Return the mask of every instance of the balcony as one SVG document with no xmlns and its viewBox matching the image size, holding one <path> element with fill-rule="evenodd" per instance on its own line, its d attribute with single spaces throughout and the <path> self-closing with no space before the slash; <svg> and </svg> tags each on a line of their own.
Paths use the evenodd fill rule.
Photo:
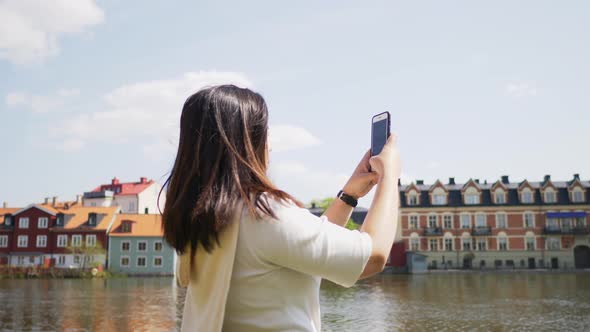
<svg viewBox="0 0 590 332">
<path fill-rule="evenodd" d="M 555 235 L 566 234 L 568 233 L 564 233 L 562 229 L 559 227 L 554 227 L 556 226 L 550 227 L 545 226 L 543 230 L 543 234 L 548 235 Z"/>
<path fill-rule="evenodd" d="M 423 236 L 442 236 L 442 228 L 440 227 L 425 227 L 423 232 Z"/>
<path fill-rule="evenodd" d="M 573 234 L 576 235 L 583 235 L 590 234 L 590 227 L 588 226 L 577 226 L 573 228 L 572 227 Z"/>
<path fill-rule="evenodd" d="M 484 236 L 491 235 L 491 227 L 487 226 L 478 226 L 473 228 L 472 229 L 472 236 Z"/>
</svg>

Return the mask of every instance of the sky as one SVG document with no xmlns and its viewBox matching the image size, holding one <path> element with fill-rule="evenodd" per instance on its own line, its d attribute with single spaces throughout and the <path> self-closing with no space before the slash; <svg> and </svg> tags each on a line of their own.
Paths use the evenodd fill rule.
<svg viewBox="0 0 590 332">
<path fill-rule="evenodd" d="M 370 122 L 372 115 L 388 110 L 392 117 L 392 130 L 398 134 L 402 160 L 402 183 L 423 179 L 427 183 L 454 177 L 461 183 L 471 178 L 494 181 L 507 174 L 512 181 L 539 181 L 546 173 L 556 180 L 570 180 L 575 172 L 590 179 L 590 38 L 590 3 L 586 1 L 419 1 L 232 1 L 0 0 L 0 141 L 4 147 L 0 173 L 0 201 L 19 207 L 53 195 L 68 200 L 116 177 L 123 181 L 138 181 L 142 175 L 163 183 L 175 158 L 180 111 L 185 98 L 205 85 L 231 83 L 255 89 L 265 97 L 269 110 L 272 151 L 269 174 L 276 184 L 302 201 L 335 196 L 370 145 Z M 361 200 L 361 205 L 370 206 L 372 193 Z"/>
</svg>

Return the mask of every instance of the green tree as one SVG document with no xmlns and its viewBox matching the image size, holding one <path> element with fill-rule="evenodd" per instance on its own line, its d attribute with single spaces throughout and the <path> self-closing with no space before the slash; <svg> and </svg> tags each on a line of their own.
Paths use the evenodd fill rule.
<svg viewBox="0 0 590 332">
<path fill-rule="evenodd" d="M 331 197 L 330 198 L 316 199 L 312 200 L 309 205 L 311 207 L 316 206 L 314 207 L 319 208 L 322 210 L 322 214 L 329 207 L 334 200 L 335 198 Z M 358 229 L 359 225 L 356 223 L 350 218 L 347 222 L 345 226 L 345 228 L 352 230 Z"/>
<path fill-rule="evenodd" d="M 85 241 L 82 241 L 81 246 L 72 246 L 71 241 L 67 247 L 66 246 L 66 251 L 71 254 L 80 256 L 81 262 L 79 265 L 82 270 L 86 268 L 86 263 L 92 260 L 90 258 L 100 255 L 105 255 L 106 251 L 102 245 L 98 240 L 94 246 L 87 246 Z M 90 266 L 94 267 L 94 264 Z"/>
</svg>

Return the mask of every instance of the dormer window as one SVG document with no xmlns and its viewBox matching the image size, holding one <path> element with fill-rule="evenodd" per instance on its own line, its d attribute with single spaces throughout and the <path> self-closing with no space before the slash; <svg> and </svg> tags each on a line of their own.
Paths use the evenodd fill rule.
<svg viewBox="0 0 590 332">
<path fill-rule="evenodd" d="M 97 222 L 97 214 L 93 212 L 90 212 L 88 216 L 88 226 L 96 226 Z"/>
<path fill-rule="evenodd" d="M 123 222 L 121 226 L 121 232 L 126 233 L 132 232 L 131 231 L 131 223 L 129 222 Z"/>
<path fill-rule="evenodd" d="M 6 214 L 5 217 L 5 225 L 8 226 L 12 226 L 12 222 L 13 218 L 11 214 Z"/>
<path fill-rule="evenodd" d="M 410 190 L 407 194 L 407 205 L 410 206 L 415 206 L 419 205 L 419 197 L 418 192 L 414 190 Z"/>
<path fill-rule="evenodd" d="M 56 218 L 56 227 L 59 227 L 64 226 L 64 214 L 62 213 L 57 213 Z"/>
<path fill-rule="evenodd" d="M 494 203 L 497 204 L 505 204 L 506 202 L 506 193 L 503 189 L 499 188 L 500 189 L 495 190 L 494 195 Z"/>
<path fill-rule="evenodd" d="M 543 195 L 545 204 L 546 203 L 555 203 L 557 202 L 556 195 L 555 191 L 551 188 L 547 188 Z"/>
<path fill-rule="evenodd" d="M 571 192 L 571 198 L 572 202 L 577 203 L 581 203 L 585 201 L 584 192 L 580 187 L 575 187 Z"/>
<path fill-rule="evenodd" d="M 464 201 L 466 205 L 471 205 L 480 204 L 480 195 L 478 191 L 475 187 L 470 187 L 465 190 L 464 195 Z"/>
<path fill-rule="evenodd" d="M 447 194 L 443 188 L 437 187 L 439 188 L 434 189 L 432 193 L 432 204 L 435 205 L 446 205 L 447 203 Z"/>
<path fill-rule="evenodd" d="M 528 204 L 530 204 L 534 202 L 532 189 L 528 188 L 524 188 L 521 193 L 521 203 Z"/>
</svg>

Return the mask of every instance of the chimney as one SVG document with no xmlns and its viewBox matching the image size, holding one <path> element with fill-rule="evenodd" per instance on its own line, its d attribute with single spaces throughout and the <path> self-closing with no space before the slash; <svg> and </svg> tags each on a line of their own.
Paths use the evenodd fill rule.
<svg viewBox="0 0 590 332">
<path fill-rule="evenodd" d="M 401 178 L 398 178 L 398 186 L 401 186 Z"/>
<path fill-rule="evenodd" d="M 145 184 L 143 183 L 147 183 L 147 178 L 145 177 L 140 177 L 140 183 Z"/>
<path fill-rule="evenodd" d="M 416 180 L 416 184 L 419 185 L 423 185 L 424 184 L 424 180 Z"/>
<path fill-rule="evenodd" d="M 455 179 L 454 177 L 450 177 L 449 179 L 449 183 L 447 184 L 451 185 L 455 185 Z"/>
<path fill-rule="evenodd" d="M 578 173 L 576 173 L 572 176 L 574 176 L 574 180 L 580 180 L 580 177 Z"/>
<path fill-rule="evenodd" d="M 82 204 L 82 198 L 83 196 L 79 194 L 77 195 L 76 196 L 76 203 L 80 205 Z"/>
<path fill-rule="evenodd" d="M 502 176 L 501 177 L 501 181 L 503 184 L 507 184 L 511 183 L 509 181 L 509 176 L 505 175 L 504 175 Z"/>
<path fill-rule="evenodd" d="M 479 184 L 480 183 L 479 179 L 476 179 L 474 180 L 476 184 Z"/>
<path fill-rule="evenodd" d="M 44 204 L 47 205 L 49 204 L 49 200 L 50 198 L 49 197 L 45 197 L 44 200 Z"/>
<path fill-rule="evenodd" d="M 550 181 L 551 177 L 550 175 L 545 175 L 544 178 L 544 182 L 546 182 Z"/>
<path fill-rule="evenodd" d="M 116 177 L 115 176 L 112 180 L 111 184 L 114 185 L 118 185 L 119 183 L 119 179 Z"/>
<path fill-rule="evenodd" d="M 311 208 L 314 209 L 316 208 L 316 203 L 314 202 L 311 203 Z"/>
<path fill-rule="evenodd" d="M 7 206 L 8 206 L 6 201 L 4 201 L 3 204 L 3 208 L 7 208 Z"/>
<path fill-rule="evenodd" d="M 53 196 L 52 199 L 52 206 L 56 206 L 58 201 L 58 196 Z"/>
</svg>

